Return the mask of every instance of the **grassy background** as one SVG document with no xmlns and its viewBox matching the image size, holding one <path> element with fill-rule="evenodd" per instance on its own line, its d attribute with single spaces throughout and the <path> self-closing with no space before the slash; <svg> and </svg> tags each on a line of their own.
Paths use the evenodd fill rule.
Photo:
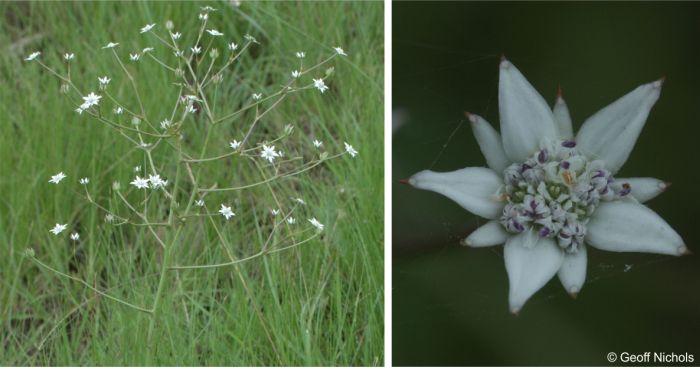
<svg viewBox="0 0 700 367">
<path fill-rule="evenodd" d="M 605 365 L 607 352 L 657 352 L 694 353 L 696 365 L 700 357 L 700 256 L 697 209 L 700 205 L 698 193 L 699 124 L 700 4 L 671 2 L 577 3 L 565 2 L 527 3 L 492 2 L 440 3 L 396 3 L 393 7 L 393 107 L 403 112 L 404 125 L 393 136 L 393 252 L 393 359 L 396 364 Z M 465 249 L 457 243 L 484 222 L 441 195 L 400 185 L 397 181 L 423 169 L 448 171 L 470 166 L 486 166 L 463 111 L 475 112 L 498 127 L 498 64 L 502 53 L 512 61 L 549 103 L 553 103 L 560 84 L 577 130 L 586 118 L 639 85 L 667 76 L 663 90 L 620 177 L 657 177 L 674 183 L 665 193 L 647 203 L 678 232 L 695 255 L 680 258 L 650 254 L 615 253 L 589 249 L 588 279 L 576 301 L 570 299 L 556 278 L 527 302 L 518 318 L 508 313 L 508 284 L 501 247 L 490 249 Z"/>
<path fill-rule="evenodd" d="M 134 98 L 113 60 L 99 48 L 109 41 L 120 42 L 120 55 L 157 43 L 137 33 L 144 24 L 156 22 L 162 32 L 165 20 L 172 19 L 186 41 L 195 35 L 200 3 L 7 3 L 0 5 L 0 233 L 0 364 L 139 364 L 147 361 L 160 364 L 273 364 L 375 365 L 383 363 L 383 229 L 382 155 L 383 5 L 375 3 L 243 3 L 239 9 L 224 3 L 211 3 L 220 10 L 211 15 L 210 25 L 226 34 L 225 40 L 241 42 L 247 32 L 261 41 L 225 77 L 213 98 L 217 112 L 231 111 L 254 92 L 274 92 L 298 64 L 293 52 L 306 50 L 308 66 L 332 53 L 331 45 L 344 47 L 350 57 L 334 59 L 335 73 L 328 83 L 331 89 L 323 95 L 314 90 L 294 95 L 263 119 L 252 140 L 274 139 L 288 122 L 296 127 L 295 134 L 279 147 L 309 156 L 310 140 L 320 138 L 330 152 L 341 150 L 345 139 L 361 151 L 357 160 L 344 156 L 305 175 L 231 194 L 212 194 L 206 198 L 211 210 L 222 202 L 232 202 L 239 215 L 223 226 L 236 257 L 256 252 L 272 225 L 268 209 L 299 195 L 310 205 L 296 216 L 300 222 L 314 215 L 327 226 L 321 238 L 293 250 L 260 258 L 235 267 L 169 272 L 153 345 L 145 343 L 149 316 L 102 298 L 79 284 L 47 272 L 22 256 L 23 249 L 33 247 L 39 260 L 138 305 L 151 306 L 162 254 L 148 231 L 105 224 L 102 214 L 73 193 L 79 177 L 90 176 L 90 192 L 106 205 L 116 200 L 109 188 L 114 180 L 126 186 L 133 176 L 132 168 L 145 162 L 117 133 L 74 111 L 76 100 L 59 94 L 59 82 L 37 65 L 21 61 L 30 51 L 43 50 L 41 60 L 62 71 L 61 53 L 75 52 L 72 76 L 82 90 L 96 90 L 96 76 L 112 75 L 110 91 L 131 104 Z M 178 92 L 169 84 L 173 76 L 146 59 L 129 67 L 135 74 L 150 116 L 165 116 Z M 176 264 L 203 264 L 227 261 L 213 231 L 202 223 L 189 224 L 174 254 Z M 223 186 L 258 181 L 261 177 L 247 162 L 232 160 L 202 166 L 203 182 Z M 209 156 L 225 153 L 228 140 L 239 137 L 251 119 L 251 114 L 215 130 Z M 185 150 L 194 153 L 205 136 L 201 117 L 186 131 Z M 56 237 L 47 232 L 55 222 L 70 223 L 69 231 L 78 230 L 83 238 L 78 244 L 68 241 L 68 232 Z M 167 178 L 174 176 L 171 152 L 164 147 L 153 152 L 158 162 L 172 161 L 159 167 Z M 48 177 L 62 170 L 69 176 L 59 187 L 47 184 Z M 218 50 L 226 53 L 223 39 Z M 169 53 L 157 46 L 160 55 Z M 152 210 L 164 210 L 154 203 Z"/>
</svg>

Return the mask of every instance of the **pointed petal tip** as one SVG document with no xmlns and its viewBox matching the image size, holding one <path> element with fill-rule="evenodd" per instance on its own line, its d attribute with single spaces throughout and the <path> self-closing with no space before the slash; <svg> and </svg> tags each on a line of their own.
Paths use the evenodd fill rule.
<svg viewBox="0 0 700 367">
<path fill-rule="evenodd" d="M 665 82 L 666 80 L 666 76 L 664 76 L 659 79 L 651 83 L 654 88 L 661 88 Z"/>
<path fill-rule="evenodd" d="M 579 289 L 576 287 L 571 287 L 568 293 L 571 298 L 575 300 L 576 299 L 579 292 Z"/>
<path fill-rule="evenodd" d="M 500 64 L 500 68 L 505 69 L 509 68 L 511 65 L 511 63 L 506 59 L 505 55 L 502 55 L 501 58 Z"/>
<path fill-rule="evenodd" d="M 477 116 L 467 111 L 464 111 L 464 115 L 471 123 L 475 123 L 478 121 Z"/>
<path fill-rule="evenodd" d="M 473 244 L 467 239 L 469 238 L 465 238 L 461 240 L 460 241 L 460 245 L 464 246 L 465 247 L 469 247 Z"/>
<path fill-rule="evenodd" d="M 513 316 L 515 317 L 519 316 L 521 308 L 519 307 L 511 307 L 510 311 Z"/>
<path fill-rule="evenodd" d="M 557 88 L 557 93 L 556 98 L 557 96 L 557 100 L 558 102 L 561 98 L 562 100 L 562 89 L 560 83 Z"/>
<path fill-rule="evenodd" d="M 411 179 L 401 179 L 400 178 L 399 183 L 411 186 L 413 186 L 412 181 L 411 183 Z"/>
<path fill-rule="evenodd" d="M 664 191 L 669 188 L 672 184 L 672 183 L 667 181 L 659 184 L 660 189 L 663 191 Z"/>
<path fill-rule="evenodd" d="M 691 250 L 687 248 L 688 247 L 684 245 L 680 247 L 679 248 L 679 254 L 683 256 L 692 255 L 694 254 Z"/>
</svg>

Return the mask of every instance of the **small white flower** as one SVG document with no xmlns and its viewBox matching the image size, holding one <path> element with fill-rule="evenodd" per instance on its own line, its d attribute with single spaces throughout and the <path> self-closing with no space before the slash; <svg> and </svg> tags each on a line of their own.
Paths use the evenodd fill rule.
<svg viewBox="0 0 700 367">
<path fill-rule="evenodd" d="M 148 24 L 141 28 L 140 31 L 141 34 L 148 32 L 154 28 L 156 24 L 154 23 L 152 24 Z"/>
<path fill-rule="evenodd" d="M 278 209 L 271 209 L 270 212 L 272 216 L 277 216 L 280 212 L 280 210 Z"/>
<path fill-rule="evenodd" d="M 296 53 L 296 57 L 300 59 L 306 58 L 305 57 L 305 52 L 301 51 L 297 52 Z"/>
<path fill-rule="evenodd" d="M 90 180 L 88 177 L 84 177 L 79 180 L 79 183 L 83 185 L 87 185 L 90 181 Z"/>
<path fill-rule="evenodd" d="M 146 53 L 154 51 L 154 48 L 152 47 L 147 47 L 142 50 L 142 54 L 146 54 Z"/>
<path fill-rule="evenodd" d="M 179 51 L 175 51 L 174 54 L 176 57 L 180 57 L 184 56 L 184 51 L 180 50 Z"/>
<path fill-rule="evenodd" d="M 662 181 L 652 178 L 613 178 L 629 157 L 652 108 L 660 96 L 662 80 L 642 85 L 598 112 L 583 123 L 575 135 L 567 105 L 559 95 L 552 109 L 512 63 L 504 59 L 500 62 L 499 81 L 500 134 L 480 116 L 468 114 L 477 141 L 489 167 L 470 167 L 443 173 L 426 170 L 413 175 L 407 182 L 413 187 L 434 191 L 448 197 L 470 212 L 491 220 L 474 231 L 461 243 L 474 247 L 496 246 L 504 243 L 504 262 L 510 285 L 509 300 L 510 311 L 517 314 L 529 298 L 556 276 L 569 294 L 577 294 L 586 281 L 587 246 L 609 251 L 657 253 L 677 256 L 687 254 L 688 249 L 680 235 L 656 213 L 642 203 L 662 193 L 668 187 Z"/>
<path fill-rule="evenodd" d="M 248 40 L 248 41 L 253 43 L 257 43 L 257 41 L 254 37 L 249 34 L 245 34 L 247 35 L 244 35 L 244 39 Z"/>
<path fill-rule="evenodd" d="M 113 112 L 118 115 L 123 113 L 123 109 L 122 107 L 118 107 L 114 109 L 113 108 Z"/>
<path fill-rule="evenodd" d="M 295 201 L 300 204 L 302 205 L 306 205 L 305 201 L 303 199 L 299 198 L 294 198 L 294 202 Z"/>
<path fill-rule="evenodd" d="M 203 6 L 205 7 L 201 7 L 201 10 L 205 12 L 206 12 L 216 11 L 216 9 L 210 6 Z"/>
<path fill-rule="evenodd" d="M 286 220 L 288 224 L 295 224 L 296 221 L 295 218 L 290 216 L 291 217 L 286 218 L 288 219 Z"/>
<path fill-rule="evenodd" d="M 98 105 L 100 100 L 102 97 L 91 92 L 87 96 L 83 97 L 84 102 L 82 106 L 81 104 L 81 108 L 86 109 L 92 106 L 97 105 Z"/>
<path fill-rule="evenodd" d="M 188 94 L 189 95 L 184 95 L 181 97 L 183 101 L 200 101 L 201 103 L 201 99 L 199 99 L 196 95 L 192 95 Z"/>
<path fill-rule="evenodd" d="M 217 30 L 213 29 L 209 29 L 205 31 L 211 35 L 217 37 L 222 36 L 225 35 Z"/>
<path fill-rule="evenodd" d="M 254 93 L 252 96 L 253 100 L 254 100 L 258 101 L 262 99 L 262 95 L 261 93 L 257 94 Z"/>
<path fill-rule="evenodd" d="M 344 143 L 345 149 L 348 154 L 349 154 L 354 158 L 358 153 L 352 146 L 345 142 Z"/>
<path fill-rule="evenodd" d="M 334 47 L 334 49 L 338 55 L 344 56 L 348 56 L 347 55 L 342 48 L 338 47 Z"/>
<path fill-rule="evenodd" d="M 238 141 L 234 139 L 234 140 L 230 142 L 230 147 L 235 150 L 239 148 L 241 144 L 242 143 Z"/>
<path fill-rule="evenodd" d="M 170 34 L 172 38 L 172 39 L 177 40 L 181 37 L 181 33 L 177 32 L 173 33 L 171 32 Z"/>
<path fill-rule="evenodd" d="M 134 54 L 130 54 L 130 57 L 131 61 L 138 61 L 140 58 L 140 54 L 136 53 Z"/>
<path fill-rule="evenodd" d="M 103 77 L 98 77 L 99 84 L 104 87 L 105 86 L 106 86 L 110 83 L 111 79 L 109 77 L 105 76 Z"/>
<path fill-rule="evenodd" d="M 62 232 L 67 228 L 67 224 L 60 224 L 56 223 L 56 225 L 49 231 L 51 232 L 55 235 L 57 235 Z"/>
<path fill-rule="evenodd" d="M 114 48 L 120 44 L 118 43 L 110 42 L 105 46 L 101 48 L 105 49 L 109 49 Z"/>
<path fill-rule="evenodd" d="M 274 146 L 271 146 L 263 145 L 263 151 L 261 154 L 262 158 L 267 160 L 271 163 L 273 162 L 275 158 L 279 156 L 279 153 L 276 151 Z"/>
<path fill-rule="evenodd" d="M 221 204 L 221 209 L 220 207 L 219 213 L 224 216 L 226 220 L 228 220 L 232 217 L 236 215 L 235 214 L 231 209 L 231 207 L 226 206 L 223 204 Z"/>
<path fill-rule="evenodd" d="M 149 180 L 145 178 L 142 178 L 137 175 L 136 177 L 130 184 L 134 186 L 139 189 L 145 189 L 149 187 Z"/>
<path fill-rule="evenodd" d="M 293 78 L 299 78 L 301 76 L 301 72 L 297 70 L 293 70 L 291 74 Z"/>
<path fill-rule="evenodd" d="M 200 20 L 204 21 L 208 19 L 208 14 L 204 13 L 200 13 L 199 16 L 198 16 Z"/>
<path fill-rule="evenodd" d="M 172 123 L 169 119 L 166 119 L 160 122 L 160 124 L 161 128 L 164 129 L 169 129 L 167 128 L 171 127 Z"/>
<path fill-rule="evenodd" d="M 193 47 L 192 46 L 191 50 L 193 54 L 200 54 L 201 52 L 201 47 L 197 46 Z"/>
<path fill-rule="evenodd" d="M 81 107 L 79 107 L 75 109 L 75 112 L 79 113 L 77 114 L 82 114 L 84 111 L 85 110 Z"/>
<path fill-rule="evenodd" d="M 197 201 L 196 199 L 195 205 L 199 207 L 203 207 L 205 203 L 204 202 L 202 199 L 198 199 Z"/>
<path fill-rule="evenodd" d="M 58 174 L 51 176 L 51 178 L 48 182 L 55 184 L 57 184 L 67 177 L 63 172 L 59 172 Z"/>
<path fill-rule="evenodd" d="M 148 181 L 150 182 L 150 186 L 155 189 L 165 187 L 169 181 L 161 179 L 160 175 L 156 174 L 157 175 L 149 175 Z"/>
<path fill-rule="evenodd" d="M 324 224 L 320 223 L 315 217 L 313 218 L 307 220 L 319 231 L 322 231 L 324 228 Z"/>
<path fill-rule="evenodd" d="M 36 59 L 36 58 L 42 53 L 37 51 L 32 53 L 27 57 L 23 60 L 28 61 L 32 61 Z"/>
<path fill-rule="evenodd" d="M 235 51 L 238 47 L 238 45 L 233 42 L 232 42 L 228 44 L 228 49 L 231 51 Z"/>
<path fill-rule="evenodd" d="M 140 172 L 142 168 L 140 165 L 138 165 L 133 168 L 134 172 Z"/>
<path fill-rule="evenodd" d="M 314 140 L 313 143 L 313 144 L 316 148 L 320 148 L 323 144 L 324 143 L 318 140 Z"/>
<path fill-rule="evenodd" d="M 186 112 L 189 113 L 196 113 L 197 111 L 197 109 L 192 105 L 188 105 L 186 108 Z"/>
<path fill-rule="evenodd" d="M 80 237 L 79 233 L 75 232 L 70 235 L 70 239 L 74 241 L 78 241 L 80 238 Z"/>
<path fill-rule="evenodd" d="M 110 213 L 110 214 L 105 215 L 104 221 L 109 223 L 113 222 L 115 218 L 113 214 Z"/>
<path fill-rule="evenodd" d="M 66 61 L 70 61 L 74 59 L 75 57 L 74 53 L 65 53 L 63 56 Z"/>
<path fill-rule="evenodd" d="M 314 85 L 314 87 L 318 89 L 321 93 L 324 93 L 328 88 L 324 82 L 324 80 L 322 79 L 313 79 Z"/>
<path fill-rule="evenodd" d="M 166 29 L 170 31 L 174 28 L 174 24 L 172 20 L 167 20 L 165 24 Z"/>
</svg>

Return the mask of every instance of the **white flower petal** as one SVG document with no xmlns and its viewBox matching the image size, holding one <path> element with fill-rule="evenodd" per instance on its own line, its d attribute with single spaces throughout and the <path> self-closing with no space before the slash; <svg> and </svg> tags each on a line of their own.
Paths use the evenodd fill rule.
<svg viewBox="0 0 700 367">
<path fill-rule="evenodd" d="M 606 164 L 607 169 L 614 173 L 620 169 L 628 158 L 645 123 L 651 109 L 659 97 L 663 80 L 659 80 L 641 86 L 599 111 L 585 121 L 578 133 L 576 140 L 578 144 L 577 148 L 592 159 L 602 159 Z"/>
<path fill-rule="evenodd" d="M 575 297 L 582 287 L 585 282 L 587 266 L 587 255 L 586 246 L 581 246 L 576 253 L 566 253 L 564 256 L 563 262 L 558 272 L 558 276 L 562 284 L 568 293 Z"/>
<path fill-rule="evenodd" d="M 471 233 L 467 238 L 462 241 L 462 245 L 473 247 L 483 247 L 499 245 L 505 243 L 507 240 L 509 235 L 498 220 L 493 220 L 481 226 Z"/>
<path fill-rule="evenodd" d="M 540 143 L 544 140 L 554 140 L 556 136 L 556 128 L 552 112 L 544 99 L 525 78 L 514 65 L 504 59 L 500 65 L 499 90 L 499 106 L 502 136 L 504 149 L 509 159 L 514 162 L 523 162 L 539 149 Z"/>
<path fill-rule="evenodd" d="M 554 119 L 558 132 L 558 138 L 565 140 L 569 140 L 574 137 L 572 123 L 569 111 L 567 105 L 560 94 L 557 99 L 553 108 L 552 112 Z"/>
<path fill-rule="evenodd" d="M 504 204 L 496 199 L 496 194 L 502 183 L 501 177 L 490 169 L 479 167 L 471 167 L 449 172 L 440 173 L 428 170 L 422 171 L 412 176 L 409 180 L 409 184 L 420 189 L 430 190 L 441 194 L 451 199 L 467 210 L 477 215 L 490 219 L 494 219 L 500 216 Z"/>
<path fill-rule="evenodd" d="M 655 212 L 643 205 L 632 201 L 614 201 L 601 203 L 592 216 L 587 226 L 586 242 L 592 246 L 602 250 L 621 252 L 644 252 L 674 255 L 678 256 L 686 253 L 687 249 L 681 237 Z"/>
<path fill-rule="evenodd" d="M 615 178 L 614 184 L 616 188 L 620 188 L 625 183 L 629 184 L 631 188 L 630 195 L 641 203 L 648 201 L 665 191 L 669 184 L 661 180 L 654 178 Z"/>
<path fill-rule="evenodd" d="M 519 234 L 508 239 L 504 248 L 504 259 L 510 285 L 509 294 L 509 304 L 512 313 L 517 314 L 527 300 L 547 283 L 557 272 L 560 268 L 563 260 L 563 254 L 554 241 L 548 238 L 541 238 L 535 246 L 530 248 L 524 246 L 525 234 Z"/>
<path fill-rule="evenodd" d="M 467 116 L 471 123 L 475 137 L 486 160 L 489 167 L 497 172 L 501 172 L 512 163 L 508 159 L 504 150 L 500 134 L 485 120 L 481 117 L 475 114 L 467 113 Z"/>
</svg>

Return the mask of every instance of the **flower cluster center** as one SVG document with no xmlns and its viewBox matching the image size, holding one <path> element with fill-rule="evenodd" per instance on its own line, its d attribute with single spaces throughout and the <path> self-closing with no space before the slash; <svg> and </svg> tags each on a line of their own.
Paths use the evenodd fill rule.
<svg viewBox="0 0 700 367">
<path fill-rule="evenodd" d="M 576 141 L 564 140 L 548 144 L 523 163 L 514 163 L 504 170 L 504 187 L 502 195 L 507 201 L 500 219 L 501 223 L 508 232 L 515 233 L 530 232 L 542 238 L 550 238 L 555 240 L 561 248 L 571 253 L 578 251 L 586 234 L 586 224 L 601 201 L 610 201 L 629 195 L 631 188 L 628 184 L 616 185 L 611 173 L 605 169 L 602 161 L 596 160 L 590 161 L 576 150 Z"/>
</svg>

